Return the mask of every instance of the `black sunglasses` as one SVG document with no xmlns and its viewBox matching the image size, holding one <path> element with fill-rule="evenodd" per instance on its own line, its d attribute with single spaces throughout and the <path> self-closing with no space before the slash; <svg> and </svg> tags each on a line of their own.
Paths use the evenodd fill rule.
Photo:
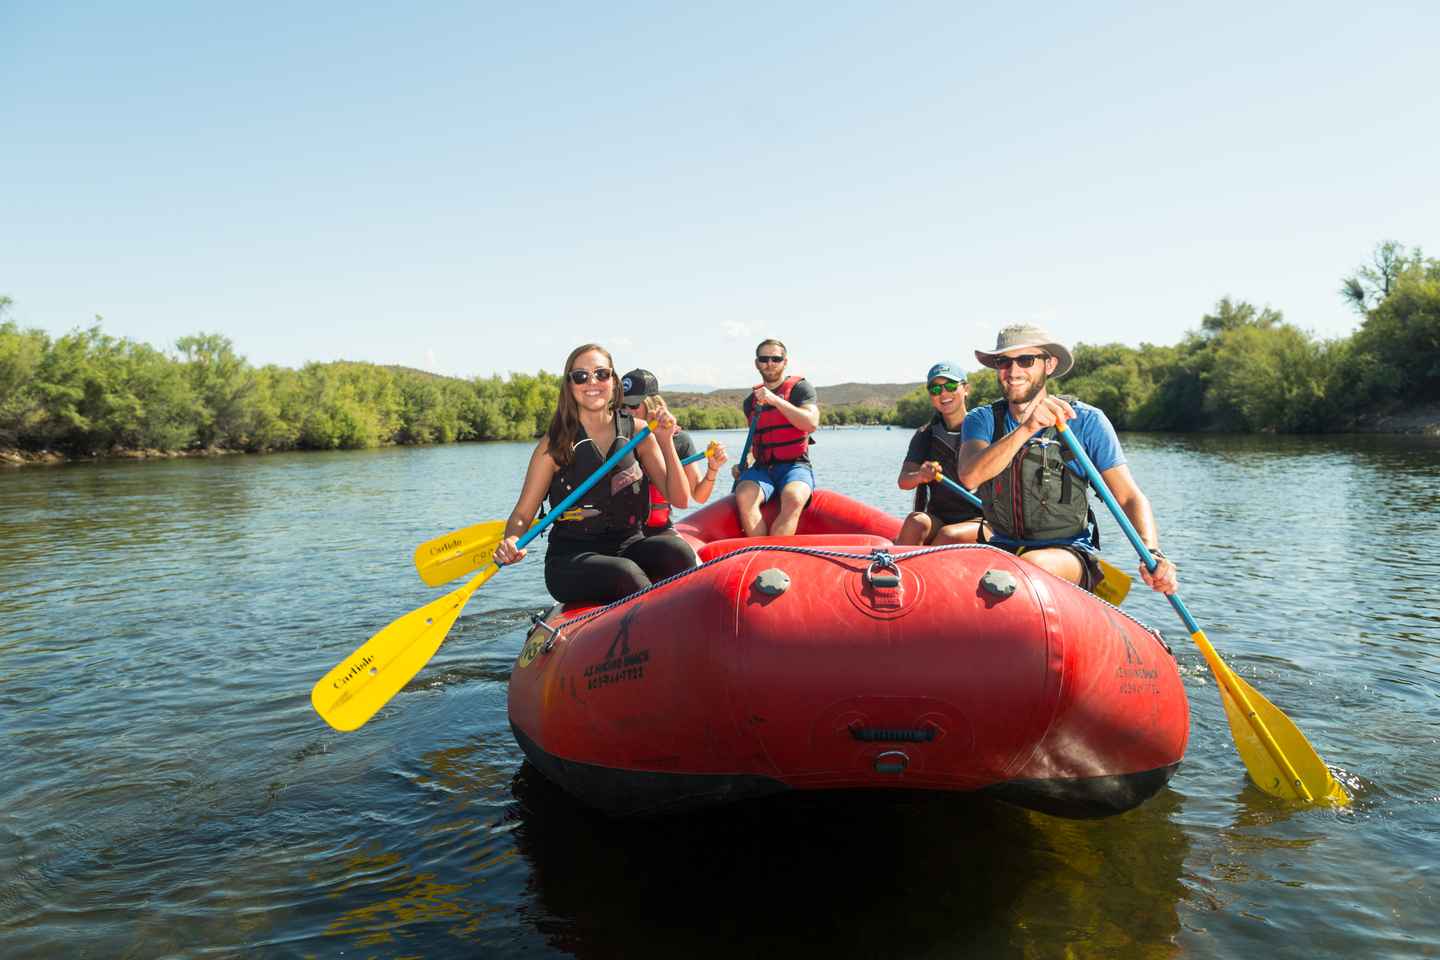
<svg viewBox="0 0 1440 960">
<path fill-rule="evenodd" d="M 759 363 L 782 363 L 786 358 L 780 355 L 757 355 L 755 360 Z"/>
<path fill-rule="evenodd" d="M 644 402 L 635 402 L 637 403 L 622 402 L 621 406 L 625 409 L 631 411 L 639 410 L 644 406 Z"/>
<path fill-rule="evenodd" d="M 568 374 L 571 382 L 578 385 L 582 385 L 589 382 L 592 376 L 592 371 L 581 369 L 574 369 Z M 593 371 L 593 378 L 598 382 L 607 382 L 613 377 L 613 370 L 606 368 L 598 368 Z"/>
<path fill-rule="evenodd" d="M 1005 370 L 1013 363 L 1024 369 L 1029 369 L 1038 360 L 1045 360 L 1049 356 L 1045 354 L 1026 354 L 1015 357 L 1000 356 L 994 357 L 993 367 L 998 370 Z"/>
<path fill-rule="evenodd" d="M 957 391 L 961 385 L 961 382 L 953 381 L 946 381 L 942 383 L 935 383 L 929 384 L 927 388 L 931 396 L 938 396 L 944 391 L 953 393 Z"/>
</svg>

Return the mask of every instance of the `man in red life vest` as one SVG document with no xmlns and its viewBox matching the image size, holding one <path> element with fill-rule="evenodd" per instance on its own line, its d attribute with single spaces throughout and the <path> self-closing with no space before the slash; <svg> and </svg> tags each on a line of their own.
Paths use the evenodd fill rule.
<svg viewBox="0 0 1440 960">
<path fill-rule="evenodd" d="M 706 503 L 711 496 L 720 467 L 728 458 L 723 444 L 717 441 L 707 447 L 702 476 L 702 461 L 686 464 L 685 468 L 690 477 L 693 503 Z M 646 415 L 643 410 L 647 398 L 654 397 L 663 405 L 657 378 L 648 370 L 637 368 L 622 376 L 622 407 L 634 417 L 644 419 Z M 652 483 L 647 483 L 649 494 L 649 513 L 643 526 L 646 537 L 663 533 L 673 528 L 673 512 L 662 491 Z M 682 461 L 695 454 L 694 441 L 686 431 L 678 430 L 673 440 L 677 454 Z"/>
<path fill-rule="evenodd" d="M 816 389 L 800 376 L 787 376 L 788 352 L 782 342 L 769 338 L 757 346 L 755 363 L 763 381 L 744 402 L 745 415 L 751 424 L 750 465 L 742 462 L 733 470 L 738 479 L 735 493 L 739 522 L 745 536 L 794 535 L 799 517 L 816 484 L 808 456 L 809 436 L 821 425 Z M 761 505 L 778 493 L 781 509 L 769 531 L 761 513 Z"/>
</svg>

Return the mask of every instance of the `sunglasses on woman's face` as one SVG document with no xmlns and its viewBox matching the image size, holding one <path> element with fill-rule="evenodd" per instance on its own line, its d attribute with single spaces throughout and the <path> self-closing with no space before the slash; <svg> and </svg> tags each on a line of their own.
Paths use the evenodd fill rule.
<svg viewBox="0 0 1440 960">
<path fill-rule="evenodd" d="M 757 355 L 756 358 L 757 363 L 783 363 L 786 358 L 780 355 Z"/>
<path fill-rule="evenodd" d="M 939 383 L 930 383 L 927 388 L 931 396 L 939 396 L 943 391 L 952 393 L 957 391 L 962 383 L 955 381 L 946 381 Z"/>
<path fill-rule="evenodd" d="M 994 368 L 1000 370 L 1006 369 L 1013 363 L 1024 369 L 1030 369 L 1037 360 L 1043 360 L 1047 358 L 1047 354 L 1026 354 L 1014 357 L 1001 356 L 994 358 Z"/>
<path fill-rule="evenodd" d="M 639 403 L 622 403 L 621 405 L 625 410 L 633 412 L 641 410 L 644 406 L 643 401 Z"/>
<path fill-rule="evenodd" d="M 573 384 L 582 385 L 588 383 L 592 377 L 598 382 L 608 382 L 613 375 L 613 370 L 606 368 L 598 368 L 593 371 L 582 369 L 574 369 L 570 371 L 569 378 Z"/>
</svg>

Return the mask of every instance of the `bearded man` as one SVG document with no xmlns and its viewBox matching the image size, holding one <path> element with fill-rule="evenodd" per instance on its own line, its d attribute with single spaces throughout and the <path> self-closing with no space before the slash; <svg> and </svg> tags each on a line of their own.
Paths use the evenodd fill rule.
<svg viewBox="0 0 1440 960">
<path fill-rule="evenodd" d="M 994 352 L 974 351 L 978 362 L 996 370 L 1003 400 L 970 411 L 963 422 L 957 482 L 977 492 L 984 504 L 985 537 L 996 546 L 1016 554 L 1055 575 L 1093 591 L 1102 578 L 1098 558 L 1098 533 L 1087 495 L 1088 484 L 1084 468 L 1073 459 L 1055 427 L 1062 422 L 1072 431 L 1158 564 L 1153 574 L 1141 564 L 1141 580 L 1166 595 L 1177 590 L 1176 566 L 1160 551 L 1158 528 L 1148 499 L 1136 484 L 1112 424 L 1099 408 L 1048 392 L 1049 379 L 1062 377 L 1074 365 L 1070 350 L 1042 328 L 1032 325 L 1013 325 L 1000 330 Z"/>
<path fill-rule="evenodd" d="M 788 375 L 788 350 L 778 339 L 765 339 L 756 348 L 755 365 L 763 380 L 742 403 L 747 421 L 751 424 L 748 444 L 749 464 L 745 452 L 732 473 L 737 479 L 735 500 L 739 524 L 746 537 L 789 536 L 795 533 L 801 513 L 815 487 L 815 478 L 808 454 L 812 434 L 821 426 L 816 389 L 799 375 Z M 777 495 L 780 501 L 779 511 L 768 531 L 760 506 Z"/>
</svg>

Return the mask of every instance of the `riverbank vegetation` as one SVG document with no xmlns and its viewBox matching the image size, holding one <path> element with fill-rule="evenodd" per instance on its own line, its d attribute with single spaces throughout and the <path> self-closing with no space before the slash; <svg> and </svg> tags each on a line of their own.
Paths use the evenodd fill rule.
<svg viewBox="0 0 1440 960">
<path fill-rule="evenodd" d="M 543 372 L 461 380 L 404 368 L 352 362 L 310 363 L 299 369 L 251 365 L 218 333 L 182 337 L 169 352 L 104 333 L 99 323 L 56 338 L 4 319 L 10 300 L 0 296 L 0 447 L 16 459 L 51 451 L 67 457 L 99 456 L 121 451 L 272 451 L 535 438 L 546 429 L 559 387 L 559 376 Z M 1347 339 L 1319 340 L 1270 309 L 1224 297 L 1177 346 L 1077 343 L 1074 370 L 1055 386 L 1105 409 L 1118 428 L 1126 430 L 1320 432 L 1347 430 L 1366 417 L 1440 400 L 1440 262 L 1394 243 L 1378 245 L 1370 261 L 1342 280 L 1340 295 L 1363 317 L 1359 329 Z M 820 391 L 824 424 L 923 424 L 932 412 L 922 386 L 876 385 L 852 402 L 837 402 Z M 737 400 L 744 390 L 676 397 L 672 406 L 689 430 L 745 427 Z M 994 371 L 981 369 L 970 376 L 972 406 L 999 397 Z M 875 395 L 878 387 L 895 387 L 893 399 Z"/>
<path fill-rule="evenodd" d="M 1346 431 L 1365 421 L 1405 408 L 1440 402 L 1440 261 L 1392 242 L 1378 245 L 1370 262 L 1342 281 L 1340 294 L 1363 319 L 1359 328 L 1350 338 L 1320 340 L 1285 320 L 1280 312 L 1223 297 L 1178 346 L 1077 343 L 1074 369 L 1054 386 L 1105 410 L 1119 430 L 1314 433 Z M 908 425 L 924 423 L 931 411 L 924 392 L 919 389 L 897 403 L 897 420 Z M 999 398 L 995 372 L 984 369 L 970 375 L 971 407 Z"/>
</svg>

